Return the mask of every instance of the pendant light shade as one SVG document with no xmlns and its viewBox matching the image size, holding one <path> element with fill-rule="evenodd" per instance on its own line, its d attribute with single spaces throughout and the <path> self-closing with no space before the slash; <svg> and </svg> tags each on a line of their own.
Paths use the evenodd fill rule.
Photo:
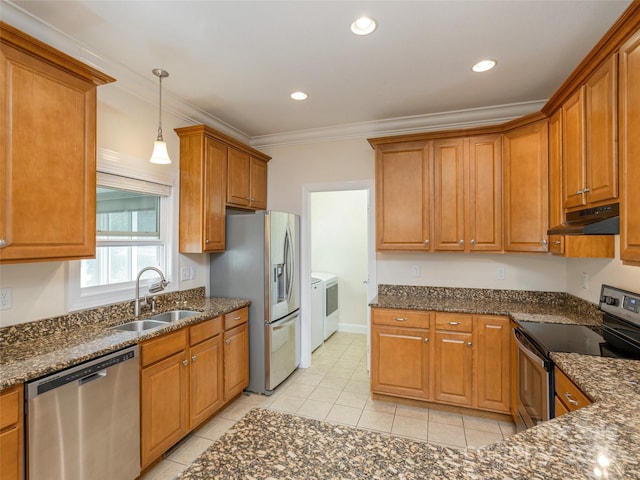
<svg viewBox="0 0 640 480">
<path fill-rule="evenodd" d="M 157 164 L 170 164 L 171 160 L 168 155 L 166 143 L 164 140 L 162 130 L 162 79 L 167 77 L 170 75 L 165 70 L 159 69 L 153 69 L 151 72 L 159 78 L 159 123 L 157 137 L 156 141 L 154 143 L 154 147 L 150 162 Z"/>
</svg>

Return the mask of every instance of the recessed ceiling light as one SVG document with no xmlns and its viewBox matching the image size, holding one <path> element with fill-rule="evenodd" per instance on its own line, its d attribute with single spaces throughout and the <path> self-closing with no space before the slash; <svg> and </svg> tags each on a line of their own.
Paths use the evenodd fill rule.
<svg viewBox="0 0 640 480">
<path fill-rule="evenodd" d="M 482 60 L 474 65 L 472 68 L 473 71 L 478 73 L 483 72 L 490 70 L 495 67 L 496 63 L 494 60 Z"/>
<path fill-rule="evenodd" d="M 371 18 L 364 16 L 355 20 L 351 25 L 351 30 L 354 34 L 359 35 L 367 35 L 371 33 L 375 30 L 377 26 L 375 21 Z"/>
<path fill-rule="evenodd" d="M 308 94 L 306 92 L 300 91 L 296 91 L 292 93 L 291 92 L 290 96 L 292 99 L 297 100 L 304 100 L 308 98 Z"/>
</svg>

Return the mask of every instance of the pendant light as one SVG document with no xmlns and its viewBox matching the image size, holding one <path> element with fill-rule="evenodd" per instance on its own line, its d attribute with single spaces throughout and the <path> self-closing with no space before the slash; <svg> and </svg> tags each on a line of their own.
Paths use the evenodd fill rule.
<svg viewBox="0 0 640 480">
<path fill-rule="evenodd" d="M 160 69 L 153 69 L 152 73 L 159 78 L 159 123 L 157 137 L 156 141 L 154 143 L 154 147 L 150 162 L 157 164 L 170 164 L 171 160 L 168 155 L 166 143 L 163 138 L 162 127 L 162 79 L 167 77 L 170 75 L 167 71 Z"/>
</svg>

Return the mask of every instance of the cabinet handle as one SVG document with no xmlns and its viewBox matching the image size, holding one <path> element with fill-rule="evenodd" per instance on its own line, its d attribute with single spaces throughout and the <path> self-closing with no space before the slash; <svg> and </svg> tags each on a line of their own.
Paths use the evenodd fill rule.
<svg viewBox="0 0 640 480">
<path fill-rule="evenodd" d="M 544 239 L 540 242 L 542 246 L 546 251 L 547 249 L 547 243 L 548 243 L 546 239 Z"/>
<path fill-rule="evenodd" d="M 225 342 L 225 344 L 229 345 L 230 343 L 230 339 L 227 339 Z"/>
<path fill-rule="evenodd" d="M 209 238 L 208 240 L 207 238 L 205 241 L 206 244 L 209 244 L 210 242 Z"/>
<path fill-rule="evenodd" d="M 585 194 L 590 192 L 592 190 L 589 188 L 585 187 L 582 191 L 582 193 L 586 193 Z"/>
<path fill-rule="evenodd" d="M 564 395 L 566 399 L 570 404 L 574 406 L 578 406 L 579 404 L 579 402 L 575 400 L 574 400 L 569 392 L 565 392 Z"/>
<path fill-rule="evenodd" d="M 423 340 L 424 343 L 428 343 L 429 342 L 429 338 L 427 337 L 426 336 Z"/>
<path fill-rule="evenodd" d="M 459 240 L 459 245 L 464 245 L 465 241 L 464 243 L 464 240 L 460 239 L 462 240 Z"/>
<path fill-rule="evenodd" d="M 240 316 L 236 316 L 234 319 L 234 321 L 242 320 L 241 319 L 241 317 Z"/>
<path fill-rule="evenodd" d="M 450 325 L 460 325 L 461 323 L 462 322 L 452 321 L 451 321 L 446 322 Z"/>
<path fill-rule="evenodd" d="M 576 195 L 580 195 L 584 193 L 584 190 L 576 190 L 576 194 L 575 192 Z"/>
<path fill-rule="evenodd" d="M 561 243 L 561 241 L 559 240 L 557 240 L 555 241 L 554 242 L 555 245 L 560 245 Z"/>
<path fill-rule="evenodd" d="M 471 239 L 470 242 L 472 246 L 475 245 L 476 241 L 475 243 L 475 239 Z"/>
<path fill-rule="evenodd" d="M 182 361 L 182 363 L 184 366 L 188 366 L 188 359 L 187 361 L 186 359 Z"/>
<path fill-rule="evenodd" d="M 192 362 L 195 362 L 197 358 L 196 354 L 195 356 L 194 354 L 191 358 Z"/>
<path fill-rule="evenodd" d="M 7 244 L 6 240 L 2 239 L 0 239 L 0 248 L 4 248 L 8 245 Z"/>
<path fill-rule="evenodd" d="M 430 244 L 430 240 L 429 239 L 425 239 L 424 242 L 425 245 L 429 245 Z"/>
<path fill-rule="evenodd" d="M 468 343 L 467 341 L 467 345 L 470 349 L 472 347 L 472 343 L 470 340 Z"/>
<path fill-rule="evenodd" d="M 403 322 L 407 320 L 407 318 L 403 317 L 395 317 L 394 320 L 397 321 Z"/>
</svg>

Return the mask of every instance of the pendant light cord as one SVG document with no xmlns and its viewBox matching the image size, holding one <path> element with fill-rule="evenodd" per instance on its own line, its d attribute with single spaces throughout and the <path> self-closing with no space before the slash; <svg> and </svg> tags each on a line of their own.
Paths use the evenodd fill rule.
<svg viewBox="0 0 640 480">
<path fill-rule="evenodd" d="M 163 137 L 162 128 L 162 80 L 163 76 L 161 74 L 159 77 L 159 123 L 157 140 L 160 141 L 164 141 Z"/>
</svg>

